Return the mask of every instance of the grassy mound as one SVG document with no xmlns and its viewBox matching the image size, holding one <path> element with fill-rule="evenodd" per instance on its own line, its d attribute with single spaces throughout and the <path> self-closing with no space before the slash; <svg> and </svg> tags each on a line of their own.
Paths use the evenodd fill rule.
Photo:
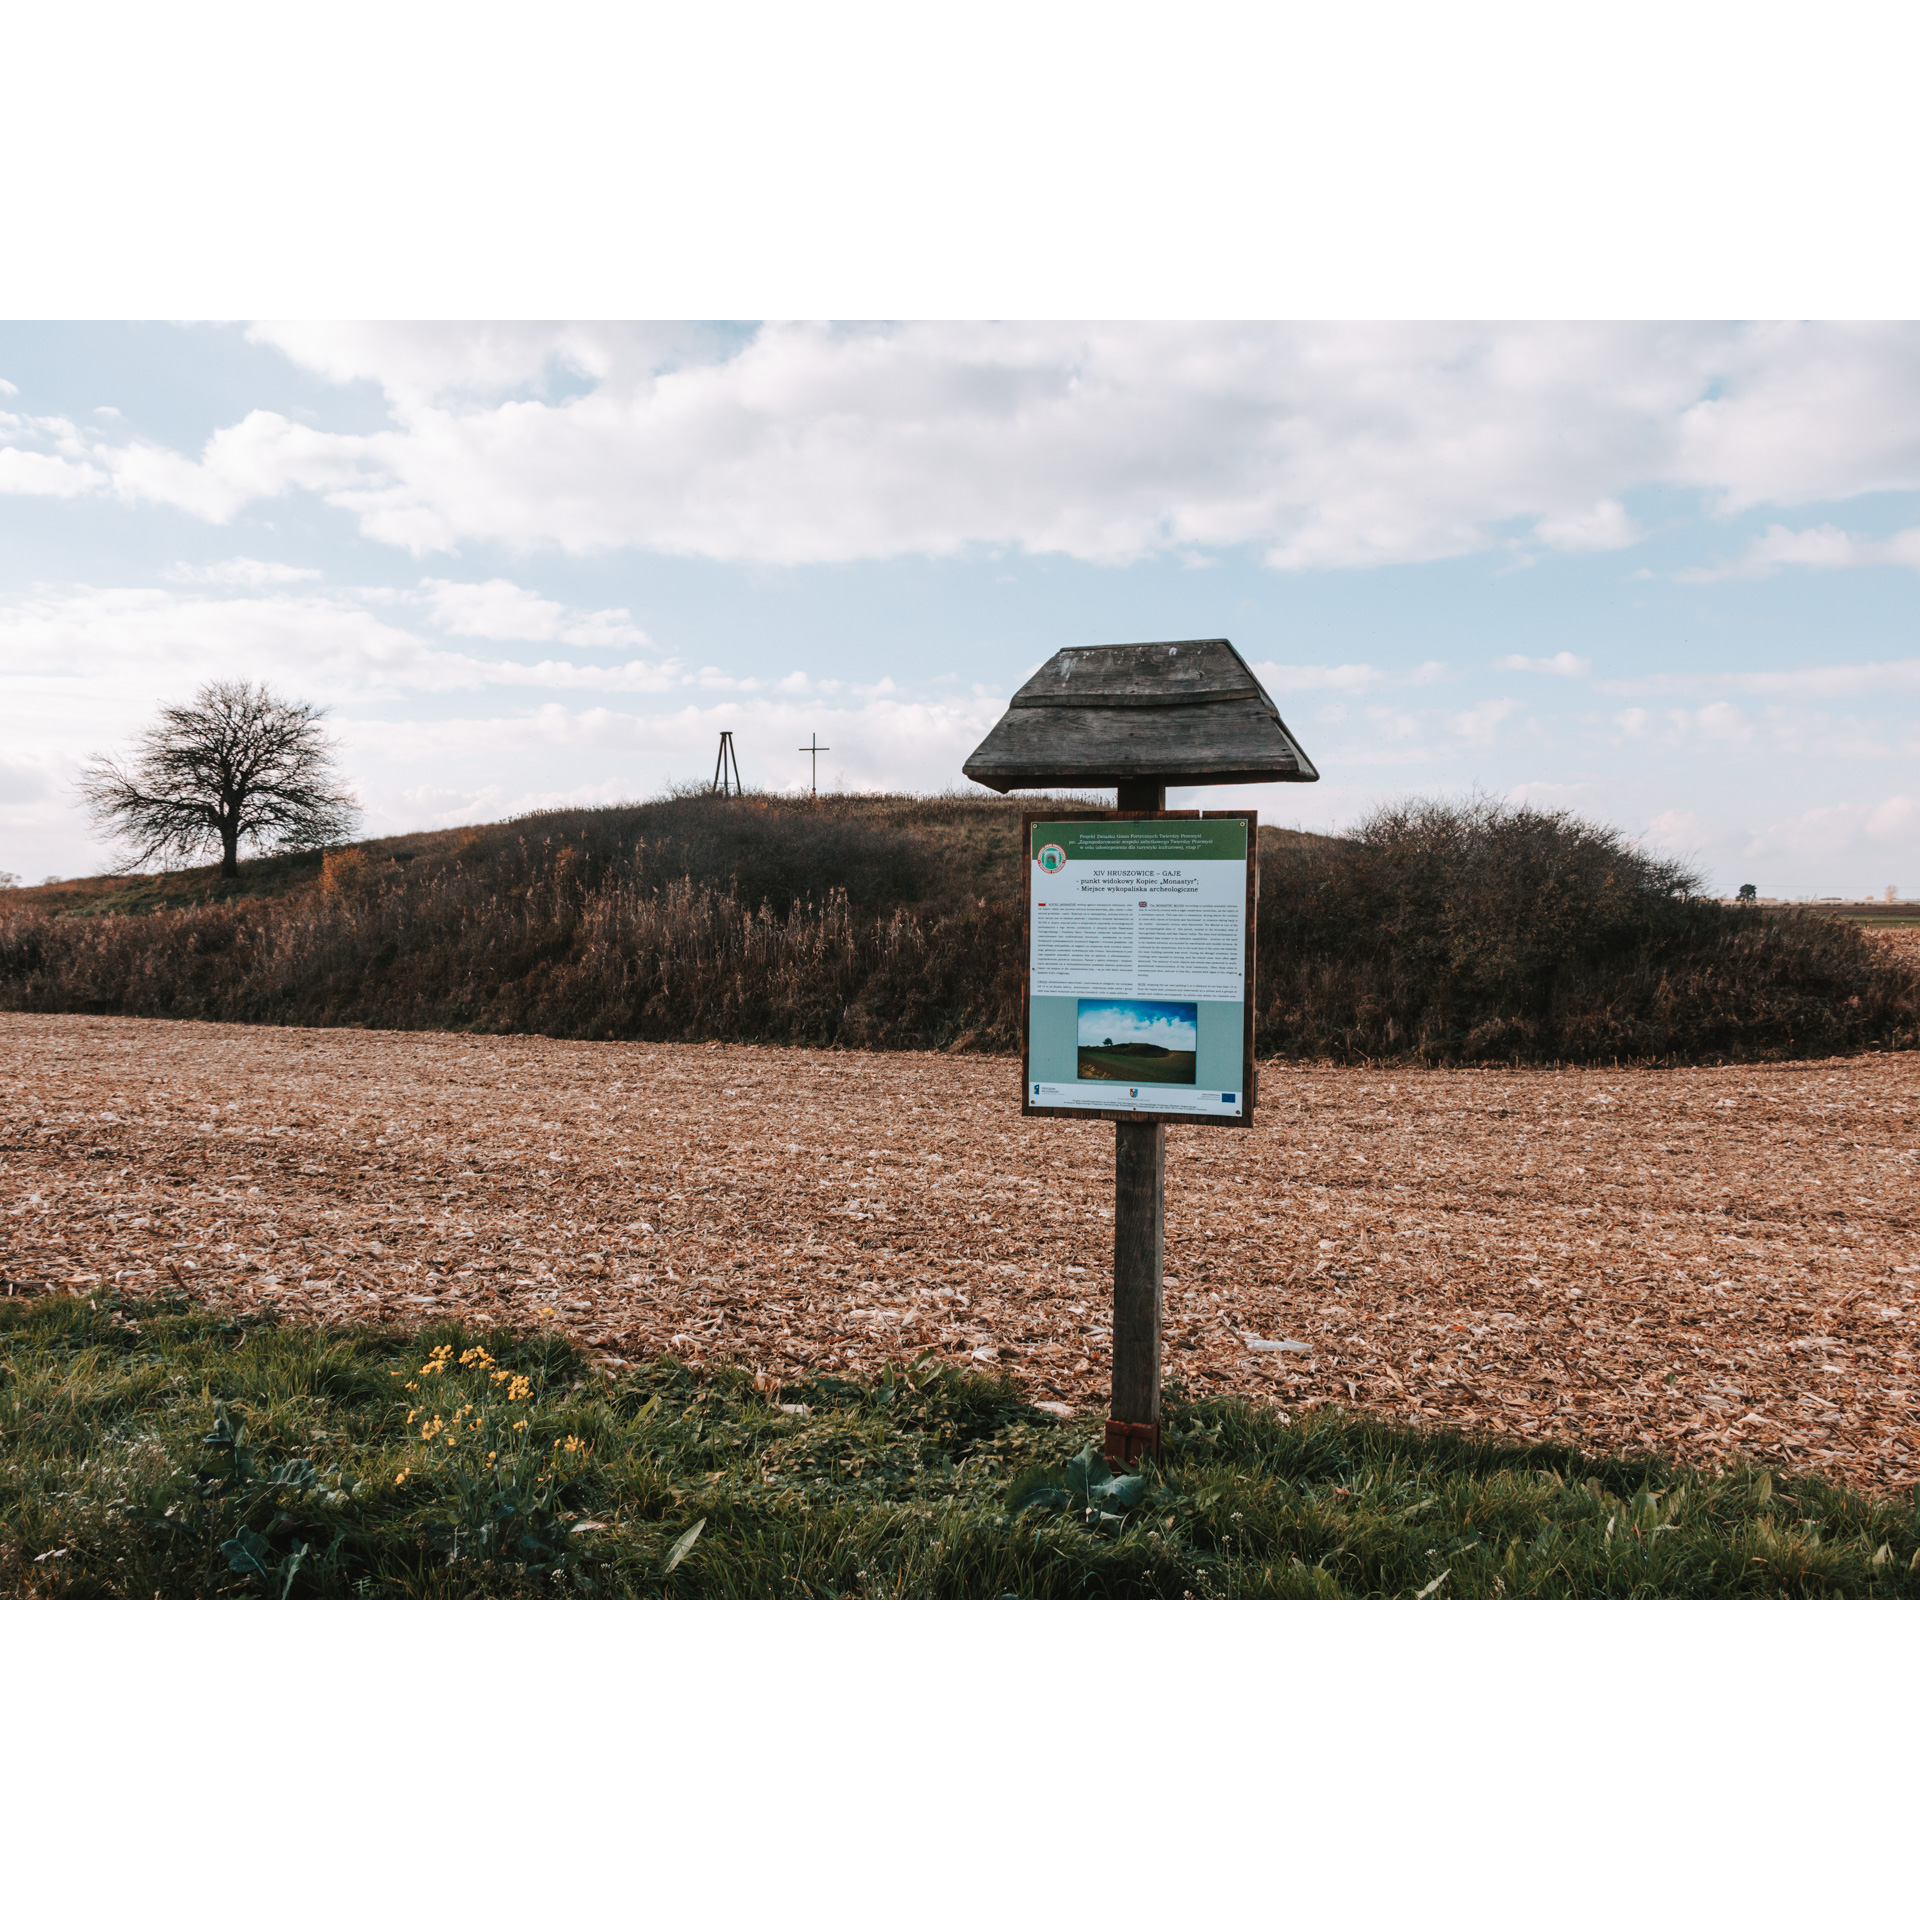
<svg viewBox="0 0 1920 1920">
<path fill-rule="evenodd" d="M 0 1301 L 0 1594 L 62 1596 L 1305 1597 L 1920 1596 L 1920 1510 L 1754 1469 L 1704 1476 L 1665 1464 L 1384 1427 L 1320 1409 L 1294 1418 L 1234 1400 L 1170 1401 L 1166 1466 L 1106 1515 L 1060 1500 L 1013 1511 L 1019 1490 L 1076 1483 L 1060 1470 L 1093 1434 L 1022 1403 L 1005 1382 L 928 1363 L 877 1379 L 766 1382 L 659 1361 L 599 1374 L 560 1340 L 513 1340 L 449 1324 L 417 1334 L 211 1317 L 180 1304 L 98 1298 Z"/>
<path fill-rule="evenodd" d="M 18 1010 L 547 1034 L 557 1038 L 730 1039 L 860 1047 L 1018 1049 L 1021 972 L 1019 811 L 1037 800 L 839 796 L 815 802 L 685 795 L 643 806 L 554 813 L 499 825 L 246 864 L 235 882 L 208 872 L 22 890 L 0 912 L 0 1006 Z M 1828 917 L 1732 908 L 1694 897 L 1690 876 L 1571 816 L 1478 803 L 1389 809 L 1346 840 L 1262 829 L 1256 1048 L 1266 1056 L 1441 1063 L 1782 1058 L 1920 1043 L 1920 980 L 1852 926 Z"/>
</svg>

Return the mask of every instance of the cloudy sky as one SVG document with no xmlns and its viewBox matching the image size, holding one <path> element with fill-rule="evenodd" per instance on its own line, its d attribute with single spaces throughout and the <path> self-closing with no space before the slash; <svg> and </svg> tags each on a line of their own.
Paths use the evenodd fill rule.
<svg viewBox="0 0 1920 1920">
<path fill-rule="evenodd" d="M 1484 791 L 1577 810 L 1698 861 L 1714 886 L 1789 895 L 1920 889 L 1920 326 L 1816 324 L 203 325 L 35 322 L 0 325 L 0 865 L 33 880 L 107 864 L 71 799 L 76 768 L 211 675 L 249 675 L 328 706 L 372 834 L 650 794 L 711 773 L 718 730 L 732 728 L 749 782 L 799 787 L 818 731 L 823 786 L 945 790 L 1019 682 L 1059 645 L 1227 635 L 1256 667 L 1324 779 L 1233 794 L 1275 821 L 1338 827 L 1391 796 Z"/>
<path fill-rule="evenodd" d="M 1083 999 L 1078 1002 L 1077 1044 L 1082 1047 L 1099 1046 L 1110 1040 L 1114 1045 L 1151 1044 L 1178 1051 L 1194 1051 L 1197 1047 L 1197 1014 L 1195 1004 L 1154 1001 L 1099 1001 Z"/>
</svg>

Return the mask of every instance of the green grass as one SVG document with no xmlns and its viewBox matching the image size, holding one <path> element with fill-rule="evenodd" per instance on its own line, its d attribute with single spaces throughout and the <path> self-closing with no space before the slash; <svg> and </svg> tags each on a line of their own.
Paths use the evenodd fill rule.
<svg viewBox="0 0 1920 1920">
<path fill-rule="evenodd" d="M 1920 1596 L 1920 1510 L 1750 1468 L 1700 1475 L 1654 1459 L 1590 1458 L 1565 1447 L 1509 1447 L 1448 1432 L 1391 1428 L 1322 1409 L 1294 1418 L 1236 1400 L 1170 1400 L 1166 1466 L 1124 1524 L 1089 1524 L 1072 1513 L 1007 1514 L 1008 1489 L 1025 1469 L 1064 1463 L 1096 1430 L 1026 1407 L 1006 1382 L 933 1366 L 862 1382 L 816 1376 L 761 1394 L 745 1376 L 656 1362 L 602 1375 L 559 1339 L 506 1340 L 445 1325 L 414 1334 L 211 1317 L 188 1306 L 99 1297 L 0 1302 L 0 1593 L 16 1596 L 814 1596 L 1035 1597 Z"/>
</svg>

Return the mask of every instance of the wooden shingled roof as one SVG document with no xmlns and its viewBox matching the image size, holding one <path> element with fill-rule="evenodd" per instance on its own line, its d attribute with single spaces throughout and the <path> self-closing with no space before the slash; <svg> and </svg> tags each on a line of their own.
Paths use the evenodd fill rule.
<svg viewBox="0 0 1920 1920">
<path fill-rule="evenodd" d="M 967 777 L 998 792 L 1066 785 L 1117 786 L 1122 780 L 1150 779 L 1182 787 L 1319 779 L 1317 771 L 1289 732 L 1272 701 L 1229 640 L 1061 649 L 1015 694 L 1008 711 L 964 764 Z"/>
</svg>

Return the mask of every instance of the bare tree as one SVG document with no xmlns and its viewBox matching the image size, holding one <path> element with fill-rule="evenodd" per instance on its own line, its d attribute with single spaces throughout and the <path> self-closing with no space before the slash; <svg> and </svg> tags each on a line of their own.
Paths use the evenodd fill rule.
<svg viewBox="0 0 1920 1920">
<path fill-rule="evenodd" d="M 338 784 L 331 744 L 320 730 L 323 709 L 276 698 L 265 685 L 219 680 L 202 687 L 191 704 L 163 709 L 159 721 L 142 736 L 128 766 L 102 755 L 89 762 L 78 786 L 94 824 L 128 848 L 123 871 L 149 864 L 178 865 L 219 846 L 223 875 L 237 874 L 239 845 L 243 838 L 275 851 L 335 845 L 349 834 L 358 814 L 352 796 Z"/>
</svg>

